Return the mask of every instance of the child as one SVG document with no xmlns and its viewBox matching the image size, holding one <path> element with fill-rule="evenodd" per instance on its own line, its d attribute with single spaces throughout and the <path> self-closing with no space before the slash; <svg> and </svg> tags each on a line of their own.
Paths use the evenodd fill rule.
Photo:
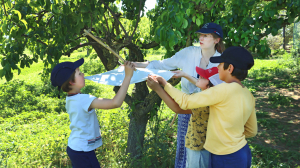
<svg viewBox="0 0 300 168">
<path fill-rule="evenodd" d="M 68 93 L 66 100 L 66 108 L 71 122 L 70 126 L 71 132 L 68 142 L 67 153 L 69 156 L 73 167 L 101 167 L 96 157 L 94 150 L 102 145 L 101 133 L 96 113 L 95 112 L 95 108 L 100 109 L 111 109 L 120 107 L 126 95 L 134 69 L 134 65 L 129 62 L 125 62 L 125 77 L 123 83 L 118 92 L 113 99 L 109 99 L 97 98 L 88 94 L 81 94 L 81 89 L 85 86 L 84 75 L 78 68 L 83 64 L 84 60 L 83 58 L 74 62 L 65 62 L 57 64 L 51 72 L 51 79 L 52 85 Z"/>
<path fill-rule="evenodd" d="M 202 92 L 189 95 L 181 92 L 168 83 L 162 77 L 157 77 L 157 81 L 163 86 L 165 91 L 178 103 L 180 108 L 185 109 L 191 109 L 208 106 L 210 107 L 210 111 L 207 130 L 206 140 L 204 146 L 204 148 L 210 152 L 209 167 L 216 168 L 250 168 L 251 164 L 251 152 L 247 143 L 246 138 L 254 137 L 257 133 L 257 122 L 255 110 L 255 99 L 249 90 L 241 83 L 247 76 L 248 72 L 254 64 L 253 56 L 245 49 L 241 47 L 229 47 L 218 57 L 211 57 L 209 62 L 216 63 L 220 63 L 218 67 L 219 77 L 222 80 L 226 82 L 217 86 L 213 87 Z"/>
<path fill-rule="evenodd" d="M 209 106 L 201 107 L 190 110 L 182 110 L 178 105 L 163 89 L 155 80 L 156 76 L 153 75 L 148 77 L 147 83 L 150 88 L 156 92 L 175 113 L 182 114 L 192 114 L 190 119 L 188 125 L 187 133 L 185 137 L 185 144 L 187 156 L 186 163 L 186 168 L 207 168 L 209 161 L 209 152 L 203 148 L 205 142 L 206 136 L 207 125 L 209 113 Z M 224 82 L 219 79 L 218 71 L 218 67 L 214 67 L 206 70 L 196 67 L 196 71 L 200 78 L 197 80 L 193 77 L 182 71 L 174 71 L 178 77 L 184 77 L 203 91 L 213 86 Z"/>
</svg>

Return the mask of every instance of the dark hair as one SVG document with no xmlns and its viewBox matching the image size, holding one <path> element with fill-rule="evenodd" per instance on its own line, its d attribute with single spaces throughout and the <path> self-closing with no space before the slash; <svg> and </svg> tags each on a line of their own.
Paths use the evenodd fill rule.
<svg viewBox="0 0 300 168">
<path fill-rule="evenodd" d="M 209 87 L 209 88 L 214 86 L 209 79 L 209 84 L 208 82 L 207 87 Z"/>
<path fill-rule="evenodd" d="M 61 89 L 65 92 L 69 92 L 71 90 L 70 86 L 72 85 L 69 83 L 70 81 L 75 82 L 75 71 L 74 71 L 67 81 L 66 81 L 62 84 Z"/>
<path fill-rule="evenodd" d="M 248 74 L 248 70 L 243 70 L 238 68 L 234 68 L 233 72 L 230 74 L 235 77 L 241 81 L 242 81 L 246 78 Z M 227 70 L 230 64 L 225 62 L 224 63 L 224 67 L 223 65 L 224 70 Z"/>
<path fill-rule="evenodd" d="M 225 46 L 221 37 L 214 33 L 211 33 L 214 39 L 220 38 L 219 42 L 215 45 L 215 51 L 216 49 L 219 53 L 223 53 L 225 49 Z"/>
</svg>

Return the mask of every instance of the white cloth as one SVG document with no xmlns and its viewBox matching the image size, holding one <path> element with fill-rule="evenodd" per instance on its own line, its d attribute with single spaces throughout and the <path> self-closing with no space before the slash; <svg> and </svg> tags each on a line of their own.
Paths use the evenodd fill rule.
<svg viewBox="0 0 300 168">
<path fill-rule="evenodd" d="M 202 57 L 201 47 L 195 46 L 192 46 L 185 48 L 176 53 L 175 55 L 170 58 L 165 59 L 160 61 L 151 61 L 149 65 L 145 68 L 151 69 L 172 70 L 179 68 L 186 73 L 196 78 L 197 77 L 196 66 L 200 66 L 200 61 Z M 189 94 L 199 92 L 200 88 L 197 87 L 186 79 L 185 78 L 181 78 L 181 90 L 185 93 Z M 209 62 L 207 69 L 218 66 L 218 63 L 213 63 Z M 213 56 L 213 57 L 222 55 L 216 51 Z"/>
<path fill-rule="evenodd" d="M 103 73 L 85 77 L 85 79 L 86 79 L 99 83 L 108 85 L 119 86 L 121 85 L 125 77 L 125 75 L 124 66 L 120 66 L 119 68 Z M 134 71 L 134 72 L 130 82 L 130 84 L 141 82 L 146 80 L 149 74 L 150 75 L 155 74 L 163 77 L 164 79 L 168 80 L 175 74 L 170 71 L 154 69 L 136 68 L 138 70 Z"/>
<path fill-rule="evenodd" d="M 71 133 L 68 140 L 68 146 L 72 149 L 76 151 L 82 151 L 86 152 L 91 151 L 101 146 L 102 142 L 101 133 L 95 109 L 88 111 L 89 107 L 92 102 L 96 97 L 88 94 L 79 94 L 75 95 L 66 97 L 66 109 L 70 119 L 70 125 Z"/>
</svg>

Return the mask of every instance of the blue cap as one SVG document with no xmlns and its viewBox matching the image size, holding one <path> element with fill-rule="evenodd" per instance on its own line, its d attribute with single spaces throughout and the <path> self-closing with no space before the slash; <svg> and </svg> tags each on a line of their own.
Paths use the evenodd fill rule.
<svg viewBox="0 0 300 168">
<path fill-rule="evenodd" d="M 74 62 L 63 62 L 56 65 L 53 69 L 51 73 L 51 80 L 52 84 L 54 87 L 58 86 L 60 88 L 65 81 L 67 81 L 75 70 L 77 68 L 83 64 L 84 63 L 84 59 L 82 58 Z"/>
<path fill-rule="evenodd" d="M 212 57 L 210 58 L 210 62 L 213 63 L 221 63 L 223 62 L 231 64 L 236 68 L 238 68 L 242 70 L 249 70 L 254 65 L 254 61 L 253 57 L 250 52 L 245 49 L 246 48 L 235 46 L 231 46 L 233 47 L 229 47 L 220 55 L 222 56 Z"/>
<path fill-rule="evenodd" d="M 215 23 L 211 22 L 212 23 L 207 23 L 199 30 L 195 32 L 198 33 L 204 33 L 202 34 L 214 33 L 218 35 L 219 37 L 223 38 L 223 32 L 221 26 Z"/>
</svg>

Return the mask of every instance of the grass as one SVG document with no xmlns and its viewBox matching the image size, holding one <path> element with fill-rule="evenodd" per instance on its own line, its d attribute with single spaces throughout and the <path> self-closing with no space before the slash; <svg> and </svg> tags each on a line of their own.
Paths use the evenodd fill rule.
<svg viewBox="0 0 300 168">
<path fill-rule="evenodd" d="M 49 81 L 43 82 L 40 77 L 43 69 L 43 63 L 39 62 L 23 69 L 20 75 L 14 72 L 14 80 L 7 82 L 3 79 L 0 80 L 0 95 L 1 99 L 0 106 L 0 167 L 72 167 L 65 151 L 69 134 L 69 119 L 64 106 L 65 94 L 61 93 L 61 99 L 57 99 L 58 91 L 52 87 Z M 248 140 L 252 153 L 252 167 L 299 167 L 300 156 L 299 113 L 300 109 L 299 104 L 299 73 L 295 69 L 293 60 L 286 54 L 282 59 L 265 60 L 256 59 L 254 68 L 250 70 L 248 79 L 243 82 L 256 98 L 256 103 L 259 131 L 257 136 Z M 124 155 L 127 143 L 127 136 L 129 121 L 128 115 L 129 107 L 124 103 L 121 108 L 110 110 L 97 110 L 98 119 L 100 123 L 104 145 L 96 150 L 97 157 L 102 167 L 128 167 L 129 156 Z M 164 104 L 160 108 L 157 115 L 148 123 L 145 138 L 142 165 L 135 165 L 139 167 L 174 167 L 176 140 L 177 122 L 170 129 L 169 125 L 174 115 Z M 93 55 L 87 57 L 84 52 L 78 52 L 70 58 L 65 57 L 60 61 L 74 61 L 80 58 L 85 57 L 85 63 L 81 68 L 86 76 L 104 72 L 104 67 L 98 59 L 90 59 Z M 105 98 L 112 98 L 115 94 L 112 86 L 97 84 L 87 80 L 86 85 L 82 92 Z M 163 55 L 148 55 L 145 60 L 159 60 Z M 129 94 L 133 88 L 131 84 Z"/>
</svg>

